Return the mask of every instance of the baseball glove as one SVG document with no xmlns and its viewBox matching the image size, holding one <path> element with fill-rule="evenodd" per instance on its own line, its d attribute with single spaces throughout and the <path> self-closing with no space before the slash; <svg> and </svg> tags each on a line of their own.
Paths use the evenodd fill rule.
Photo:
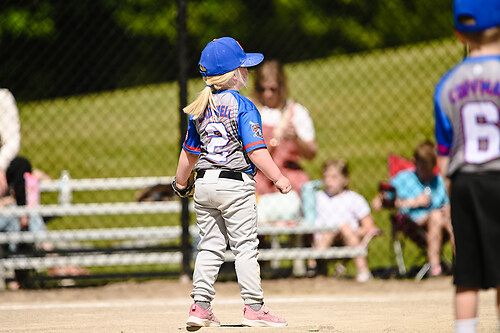
<svg viewBox="0 0 500 333">
<path fill-rule="evenodd" d="M 174 191 L 176 195 L 182 198 L 185 198 L 192 197 L 194 193 L 195 173 L 196 172 L 191 172 L 190 176 L 189 176 L 186 188 L 182 189 L 177 188 L 176 184 L 176 180 L 175 176 L 174 179 L 171 184 Z"/>
</svg>

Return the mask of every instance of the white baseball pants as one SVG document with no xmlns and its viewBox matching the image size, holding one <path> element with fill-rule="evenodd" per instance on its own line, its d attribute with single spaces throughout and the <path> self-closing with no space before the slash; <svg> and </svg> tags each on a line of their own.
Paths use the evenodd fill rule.
<svg viewBox="0 0 500 333">
<path fill-rule="evenodd" d="M 194 198 L 196 215 L 201 239 L 198 245 L 199 252 L 196 259 L 193 277 L 193 290 L 190 296 L 196 301 L 206 301 L 211 302 L 215 296 L 214 285 L 218 275 L 220 267 L 224 261 L 224 255 L 228 243 L 235 256 L 235 267 L 242 298 L 245 304 L 263 302 L 263 291 L 261 286 L 260 267 L 257 259 L 258 251 L 257 224 L 257 209 L 255 193 L 255 182 L 250 175 L 243 174 L 243 181 L 239 180 L 219 178 L 219 170 L 206 170 L 204 176 L 196 180 Z"/>
</svg>

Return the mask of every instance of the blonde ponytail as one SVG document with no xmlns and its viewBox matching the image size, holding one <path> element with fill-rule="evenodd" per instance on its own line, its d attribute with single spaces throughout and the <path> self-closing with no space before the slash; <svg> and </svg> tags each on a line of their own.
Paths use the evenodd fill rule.
<svg viewBox="0 0 500 333">
<path fill-rule="evenodd" d="M 236 84 L 236 80 L 232 80 L 235 75 L 237 69 L 230 72 L 217 76 L 207 77 L 203 79 L 206 81 L 206 86 L 199 94 L 195 101 L 190 104 L 183 109 L 184 112 L 190 115 L 195 119 L 199 118 L 204 112 L 208 105 L 211 109 L 216 109 L 215 101 L 211 90 L 215 90 L 230 89 Z"/>
<path fill-rule="evenodd" d="M 195 119 L 199 118 L 206 108 L 209 103 L 212 108 L 214 103 L 210 85 L 207 85 L 199 94 L 196 100 L 184 108 L 183 111 L 188 114 L 193 116 L 194 120 Z"/>
</svg>

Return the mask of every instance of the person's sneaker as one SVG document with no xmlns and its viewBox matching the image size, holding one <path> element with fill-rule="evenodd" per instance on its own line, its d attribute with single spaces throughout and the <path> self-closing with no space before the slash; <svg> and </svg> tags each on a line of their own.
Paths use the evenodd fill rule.
<svg viewBox="0 0 500 333">
<path fill-rule="evenodd" d="M 431 265 L 430 272 L 431 277 L 436 277 L 441 275 L 442 273 L 442 268 L 440 264 L 436 265 Z"/>
<path fill-rule="evenodd" d="M 220 327 L 220 322 L 215 316 L 212 312 L 211 305 L 208 309 L 204 310 L 202 307 L 195 303 L 194 302 L 190 308 L 189 316 L 186 323 L 187 326 L 208 327 Z"/>
<path fill-rule="evenodd" d="M 307 267 L 306 274 L 306 275 L 308 278 L 312 278 L 317 276 L 317 271 L 316 267 Z"/>
<path fill-rule="evenodd" d="M 363 272 L 359 272 L 356 277 L 356 281 L 360 283 L 364 283 L 372 279 L 373 277 L 370 271 L 361 271 Z"/>
<path fill-rule="evenodd" d="M 277 316 L 272 314 L 267 307 L 263 305 L 259 311 L 254 311 L 250 306 L 246 305 L 243 310 L 244 316 L 242 323 L 243 326 L 258 327 L 282 327 L 287 326 L 286 320 Z"/>
</svg>

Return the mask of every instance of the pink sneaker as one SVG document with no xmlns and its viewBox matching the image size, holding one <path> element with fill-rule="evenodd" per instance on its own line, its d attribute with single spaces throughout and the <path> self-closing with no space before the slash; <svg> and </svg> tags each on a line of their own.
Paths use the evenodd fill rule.
<svg viewBox="0 0 500 333">
<path fill-rule="evenodd" d="M 220 322 L 215 316 L 212 312 L 211 306 L 205 310 L 197 304 L 193 303 L 191 307 L 188 319 L 186 323 L 187 326 L 208 327 L 220 327 Z"/>
<path fill-rule="evenodd" d="M 277 316 L 272 314 L 266 306 L 262 306 L 262 308 L 258 311 L 254 311 L 250 306 L 246 305 L 243 310 L 244 316 L 242 323 L 243 326 L 260 327 L 282 327 L 287 326 L 286 320 Z"/>
</svg>

